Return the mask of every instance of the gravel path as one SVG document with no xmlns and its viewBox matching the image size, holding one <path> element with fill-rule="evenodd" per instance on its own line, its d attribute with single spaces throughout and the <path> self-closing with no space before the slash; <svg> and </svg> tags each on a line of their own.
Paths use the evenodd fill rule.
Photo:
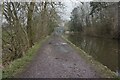
<svg viewBox="0 0 120 80">
<path fill-rule="evenodd" d="M 60 37 L 52 37 L 41 47 L 43 48 L 39 49 L 38 53 L 32 61 L 26 68 L 23 72 L 16 76 L 18 78 L 100 78 L 100 75 L 98 74 L 97 73 L 91 65 L 86 62 L 85 61 L 75 50 Z"/>
</svg>

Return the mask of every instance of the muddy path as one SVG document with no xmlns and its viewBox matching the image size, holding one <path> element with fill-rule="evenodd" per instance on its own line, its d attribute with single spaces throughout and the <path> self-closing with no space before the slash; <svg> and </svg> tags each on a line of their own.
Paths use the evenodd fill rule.
<svg viewBox="0 0 120 80">
<path fill-rule="evenodd" d="M 57 36 L 55 37 L 52 36 L 48 41 L 44 43 L 40 49 L 39 49 L 37 54 L 31 62 L 26 68 L 23 72 L 16 76 L 18 78 L 99 78 L 101 77 L 100 74 L 98 74 L 94 68 L 81 57 L 78 52 L 73 49 L 65 40 L 60 37 Z"/>
</svg>

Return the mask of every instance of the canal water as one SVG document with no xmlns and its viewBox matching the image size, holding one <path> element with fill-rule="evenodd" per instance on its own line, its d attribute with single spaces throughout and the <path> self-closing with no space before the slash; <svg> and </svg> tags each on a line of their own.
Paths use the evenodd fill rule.
<svg viewBox="0 0 120 80">
<path fill-rule="evenodd" d="M 84 51 L 93 57 L 93 58 L 101 63 L 106 66 L 113 71 L 116 72 L 118 71 L 118 41 L 116 40 L 110 39 L 98 38 L 94 37 L 82 36 L 75 34 L 74 35 L 70 35 L 69 34 L 68 39 L 77 46 L 84 50 Z"/>
</svg>

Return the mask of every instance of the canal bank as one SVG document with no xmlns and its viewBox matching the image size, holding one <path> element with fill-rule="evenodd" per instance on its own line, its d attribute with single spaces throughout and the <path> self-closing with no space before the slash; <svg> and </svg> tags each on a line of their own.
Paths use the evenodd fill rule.
<svg viewBox="0 0 120 80">
<path fill-rule="evenodd" d="M 46 41 L 44 45 L 42 45 L 40 49 L 38 51 L 36 55 L 31 62 L 24 70 L 24 71 L 14 77 L 17 78 L 112 78 L 115 76 L 113 75 L 112 75 L 104 77 L 103 74 L 98 73 L 94 67 L 90 64 L 80 55 L 79 56 L 79 52 L 75 49 L 62 38 L 59 36 L 51 36 L 48 41 Z M 82 51 L 81 52 L 82 54 Z"/>
<path fill-rule="evenodd" d="M 97 72 L 100 72 L 98 73 L 102 75 L 102 77 L 107 78 L 112 78 L 110 77 L 115 78 L 117 77 L 117 72 L 116 74 L 113 70 L 112 72 L 109 68 L 106 67 L 108 66 L 105 66 L 99 62 L 95 60 L 92 56 L 89 55 L 83 50 L 78 47 L 65 37 L 63 35 L 62 38 L 66 41 L 77 51 L 78 51 L 79 54 L 80 52 L 80 56 L 81 56 L 85 59 L 87 63 L 90 63 L 93 67 L 94 65 L 94 69 L 95 68 Z"/>
<path fill-rule="evenodd" d="M 118 42 L 118 40 L 111 39 L 107 38 L 103 38 L 93 37 L 87 36 L 83 35 L 85 36 L 78 34 L 71 34 L 73 35 L 68 35 L 67 39 L 68 37 L 68 41 L 69 40 L 73 43 L 78 47 L 85 51 L 87 54 L 92 56 L 93 58 L 101 63 L 106 66 L 111 70 L 115 72 L 118 72 L 118 55 L 119 49 L 118 45 L 120 45 Z"/>
</svg>

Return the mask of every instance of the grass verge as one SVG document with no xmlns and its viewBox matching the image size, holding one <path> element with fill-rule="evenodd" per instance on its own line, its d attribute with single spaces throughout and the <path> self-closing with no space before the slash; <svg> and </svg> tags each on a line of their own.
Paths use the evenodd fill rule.
<svg viewBox="0 0 120 80">
<path fill-rule="evenodd" d="M 102 74 L 100 75 L 102 78 L 118 78 L 117 74 L 109 69 L 105 66 L 103 65 L 99 62 L 95 60 L 94 59 L 93 57 L 89 55 L 84 51 L 78 47 L 66 38 L 67 37 L 62 36 L 62 37 L 66 42 L 67 40 L 67 43 L 71 45 L 75 50 L 79 52 L 82 57 L 88 62 L 86 63 L 90 63 L 95 69 L 99 74 Z M 111 65 L 112 65 L 112 64 L 111 63 Z M 119 79 L 117 79 L 117 80 L 118 80 Z"/>
<path fill-rule="evenodd" d="M 0 68 L 0 80 L 2 79 L 2 68 Z"/>
<path fill-rule="evenodd" d="M 38 43 L 35 43 L 35 45 L 27 51 L 26 55 L 23 56 L 23 57 L 12 62 L 8 67 L 4 68 L 2 72 L 3 72 L 2 77 L 3 78 L 10 78 L 15 76 L 15 74 L 19 73 L 24 70 L 24 67 L 29 63 L 30 63 L 33 58 L 37 52 L 38 50 L 41 46 L 41 45 L 50 37 L 48 36 L 42 40 Z"/>
</svg>

